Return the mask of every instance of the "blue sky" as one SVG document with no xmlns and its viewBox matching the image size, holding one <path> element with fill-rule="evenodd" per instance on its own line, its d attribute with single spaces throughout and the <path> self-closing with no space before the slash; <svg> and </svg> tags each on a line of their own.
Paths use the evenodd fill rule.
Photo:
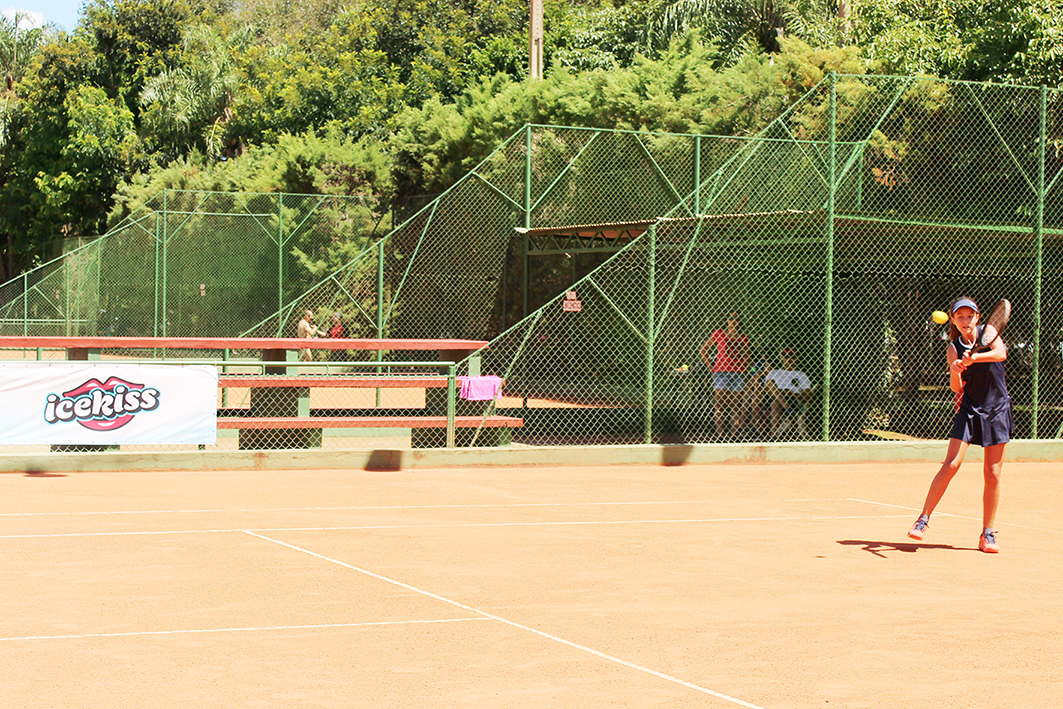
<svg viewBox="0 0 1063 709">
<path fill-rule="evenodd" d="M 2 13 L 10 18 L 19 10 L 29 13 L 31 21 L 39 23 L 54 23 L 69 32 L 73 31 L 77 24 L 83 0 L 0 0 L 0 8 L 3 8 Z"/>
</svg>

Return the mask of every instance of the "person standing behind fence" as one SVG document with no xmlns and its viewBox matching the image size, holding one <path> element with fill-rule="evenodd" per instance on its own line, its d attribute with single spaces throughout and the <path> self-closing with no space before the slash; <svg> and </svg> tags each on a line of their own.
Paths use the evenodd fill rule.
<svg viewBox="0 0 1063 709">
<path fill-rule="evenodd" d="M 300 339 L 311 339 L 317 336 L 319 331 L 317 327 L 312 324 L 314 316 L 312 310 L 307 309 L 304 313 L 303 318 L 298 322 L 297 335 Z M 311 349 L 307 348 L 300 351 L 299 361 L 313 361 L 313 354 Z"/>
<path fill-rule="evenodd" d="M 740 332 L 741 320 L 738 312 L 730 312 L 724 328 L 715 330 L 701 347 L 699 353 L 702 359 L 713 370 L 713 380 L 716 435 L 721 438 L 725 436 L 729 422 L 731 436 L 737 436 L 742 424 L 742 400 L 744 389 L 744 375 L 749 344 L 749 338 Z M 711 347 L 716 347 L 715 362 L 710 360 Z"/>
<path fill-rule="evenodd" d="M 747 381 L 744 388 L 742 403 L 742 416 L 743 425 L 749 428 L 754 435 L 761 436 L 766 435 L 767 418 L 762 406 L 765 390 L 765 377 L 772 368 L 769 361 L 757 352 L 750 352 L 750 358 L 752 362 L 749 367 Z"/>
<path fill-rule="evenodd" d="M 338 339 L 346 337 L 346 332 L 339 312 L 335 312 L 332 317 L 331 324 L 329 330 L 329 337 L 332 339 Z M 337 361 L 343 361 L 348 359 L 348 350 L 333 350 L 330 354 L 330 360 Z"/>
</svg>

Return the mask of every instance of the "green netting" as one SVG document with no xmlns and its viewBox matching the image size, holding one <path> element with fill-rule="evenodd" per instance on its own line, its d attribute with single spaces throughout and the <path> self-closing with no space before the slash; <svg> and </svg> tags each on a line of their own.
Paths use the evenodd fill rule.
<svg viewBox="0 0 1063 709">
<path fill-rule="evenodd" d="M 238 194 L 166 190 L 106 235 L 72 250 L 62 258 L 5 284 L 0 326 L 4 334 L 204 336 L 235 336 L 273 315 L 331 271 L 366 248 L 382 225 L 369 199 L 314 195 Z"/>
<path fill-rule="evenodd" d="M 313 309 L 321 321 L 338 312 L 353 337 L 490 339 L 481 357 L 463 362 L 457 374 L 496 374 L 507 382 L 497 401 L 465 410 L 521 417 L 513 441 L 544 444 L 696 441 L 740 439 L 837 440 L 943 437 L 954 407 L 944 363 L 946 328 L 932 323 L 929 314 L 963 293 L 987 305 L 1004 296 L 1014 303 L 1007 368 L 1019 437 L 1058 437 L 1063 429 L 1063 323 L 1058 296 L 1063 267 L 1063 91 L 902 77 L 830 76 L 756 137 L 695 136 L 527 125 L 449 190 L 385 236 L 376 238 L 369 204 L 319 196 L 168 193 L 109 235 L 3 288 L 5 332 L 292 336 L 304 310 Z M 750 344 L 740 392 L 721 396 L 713 385 L 710 337 L 735 310 Z M 811 387 L 807 396 L 778 405 L 764 378 L 782 365 L 781 350 L 791 348 Z M 413 398 L 320 404 L 320 411 L 384 412 L 439 407 L 430 390 Z M 378 447 L 395 441 L 368 434 L 349 437 L 337 446 Z M 423 352 L 386 352 L 379 365 L 423 358 Z M 463 443 L 491 441 L 481 431 L 462 434 Z M 416 434 L 399 434 L 400 445 L 417 445 Z M 375 352 L 350 353 L 354 359 L 375 360 Z"/>
</svg>

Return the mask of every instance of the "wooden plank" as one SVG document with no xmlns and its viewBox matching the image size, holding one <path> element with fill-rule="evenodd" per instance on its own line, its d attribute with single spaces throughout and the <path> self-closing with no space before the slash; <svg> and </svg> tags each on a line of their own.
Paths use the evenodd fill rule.
<svg viewBox="0 0 1063 709">
<path fill-rule="evenodd" d="M 447 424 L 446 416 L 412 416 L 389 416 L 325 417 L 242 417 L 220 418 L 216 421 L 218 429 L 246 429 L 353 428 L 445 428 Z M 508 427 L 513 428 L 523 426 L 523 418 L 500 416 L 491 416 L 484 418 L 477 416 L 455 416 L 455 426 L 459 428 L 476 428 L 482 424 L 485 428 Z"/>
<path fill-rule="evenodd" d="M 267 350 L 297 350 L 301 349 L 393 351 L 474 351 L 488 346 L 489 341 L 442 339 L 390 339 L 356 338 L 331 339 L 325 338 L 306 339 L 300 338 L 219 338 L 197 337 L 114 337 L 98 336 L 76 337 L 54 336 L 0 336 L 0 348 L 114 349 L 180 349 L 203 350 L 242 349 Z"/>
<path fill-rule="evenodd" d="M 326 375 L 317 376 L 313 375 L 292 376 L 274 375 L 220 375 L 219 380 L 219 388 L 315 387 L 328 388 L 445 388 L 447 384 L 447 377 L 409 376 L 400 375 L 394 376 Z"/>
</svg>

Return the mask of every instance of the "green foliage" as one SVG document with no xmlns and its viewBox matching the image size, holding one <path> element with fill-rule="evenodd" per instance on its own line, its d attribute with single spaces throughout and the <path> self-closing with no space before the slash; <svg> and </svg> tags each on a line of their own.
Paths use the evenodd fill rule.
<svg viewBox="0 0 1063 709">
<path fill-rule="evenodd" d="M 7 140 L 3 147 L 0 180 L 0 234 L 7 243 L 4 265 L 9 276 L 55 255 L 63 237 L 97 233 L 102 213 L 84 209 L 99 200 L 108 200 L 114 185 L 111 159 L 124 160 L 126 147 L 120 109 L 98 93 L 77 90 L 94 72 L 83 42 L 63 38 L 42 48 L 33 72 L 17 88 L 7 107 Z M 87 172 L 94 165 L 104 168 L 104 173 L 97 182 Z M 97 132 L 75 137 L 71 130 L 80 130 L 82 125 Z"/>
<path fill-rule="evenodd" d="M 43 43 L 55 32 L 47 27 L 34 28 L 28 26 L 26 14 L 20 11 L 15 13 L 13 19 L 4 15 L 0 16 L 0 64 L 2 64 L 6 86 L 0 89 L 10 91 L 16 83 L 23 78 L 32 62 L 37 55 Z"/>
<path fill-rule="evenodd" d="M 114 208 L 108 218 L 112 226 L 139 209 L 164 190 L 179 190 L 225 192 L 320 194 L 325 195 L 361 195 L 367 197 L 380 214 L 392 191 L 388 158 L 376 142 L 366 139 L 350 141 L 334 133 L 321 138 L 311 134 L 299 136 L 284 135 L 274 144 L 250 148 L 236 160 L 215 161 L 195 152 L 148 173 L 138 173 L 117 187 Z"/>
<path fill-rule="evenodd" d="M 983 81 L 993 80 L 1058 86 L 1063 80 L 1063 34 L 1059 19 L 1063 11 L 1061 0 L 986 2 L 982 0 L 933 0 L 916 3 L 909 0 L 872 0 L 860 3 L 856 37 L 878 73 L 931 75 L 946 78 Z"/>
<path fill-rule="evenodd" d="M 138 97 L 145 81 L 150 77 L 172 66 L 176 61 L 182 45 L 182 31 L 190 16 L 190 9 L 183 0 L 96 0 L 85 7 L 83 19 L 77 30 L 90 47 L 96 70 L 94 79 L 113 97 L 122 95 L 135 115 L 139 113 Z"/>
<path fill-rule="evenodd" d="M 143 117 L 145 132 L 158 147 L 163 156 L 176 157 L 193 147 L 215 157 L 225 153 L 224 136 L 225 123 L 232 118 L 231 107 L 234 95 L 241 86 L 234 55 L 248 46 L 252 38 L 250 30 L 246 27 L 234 32 L 227 38 L 223 38 L 207 25 L 198 24 L 189 27 L 184 34 L 183 49 L 179 65 L 148 78 L 139 102 L 147 109 Z"/>
<path fill-rule="evenodd" d="M 107 204 L 118 179 L 126 170 L 131 159 L 136 141 L 132 114 L 121 102 L 108 98 L 102 89 L 81 85 L 67 97 L 64 107 L 68 120 L 69 139 L 62 148 L 51 173 L 40 171 L 33 181 L 40 195 L 34 202 L 39 208 L 38 219 L 47 223 L 77 224 L 84 214 L 100 214 L 102 207 Z M 100 190 L 101 184 L 108 189 Z"/>
<path fill-rule="evenodd" d="M 276 47 L 254 46 L 241 56 L 242 92 L 233 101 L 233 116 L 226 133 L 231 140 L 250 143 L 269 143 L 286 134 L 300 134 L 310 130 L 322 135 L 330 131 L 338 131 L 353 137 L 370 134 L 381 134 L 389 118 L 402 108 L 405 90 L 400 82 L 398 69 L 390 65 L 384 52 L 368 47 L 361 18 L 346 13 L 326 34 L 305 37 L 298 43 Z"/>
<path fill-rule="evenodd" d="M 646 27 L 647 45 L 655 48 L 666 47 L 672 38 L 696 29 L 719 48 L 718 63 L 733 64 L 749 53 L 759 51 L 770 53 L 780 53 L 782 39 L 791 35 L 827 40 L 831 33 L 823 31 L 825 24 L 835 19 L 836 3 L 819 0 L 798 0 L 791 2 L 784 0 L 675 0 L 663 3 L 655 8 Z"/>
<path fill-rule="evenodd" d="M 21 30 L 0 21 L 0 56 L 8 80 L 0 115 L 0 233 L 7 276 L 52 254 L 61 237 L 96 234 L 114 204 L 113 189 L 125 180 L 116 214 L 127 214 L 134 185 L 210 184 L 226 189 L 388 194 L 394 184 L 402 196 L 443 191 L 524 123 L 748 135 L 761 129 L 832 70 L 844 73 L 930 74 L 949 78 L 1063 85 L 1063 0 L 928 0 L 862 0 L 858 5 L 812 0 L 585 0 L 545 5 L 545 80 L 527 84 L 527 3 L 517 0 L 315 0 L 91 0 L 74 34 Z M 822 100 L 805 105 L 791 122 L 804 135 L 818 135 L 824 123 Z M 856 111 L 864 99 L 859 82 L 840 82 L 841 112 Z M 335 151 L 330 161 L 315 153 L 320 145 Z"/>
<path fill-rule="evenodd" d="M 695 32 L 676 39 L 657 61 L 639 56 L 629 68 L 575 73 L 558 67 L 539 83 L 516 82 L 501 74 L 471 87 L 452 104 L 437 99 L 399 116 L 400 127 L 394 140 L 397 188 L 406 195 L 442 191 L 451 185 L 525 123 L 709 134 L 754 134 L 777 117 L 790 104 L 832 70 L 858 73 L 862 68 L 856 49 L 813 50 L 799 41 L 784 41 L 784 50 L 774 61 L 764 56 L 748 55 L 734 66 L 718 72 L 712 69 L 713 48 L 705 46 Z"/>
<path fill-rule="evenodd" d="M 573 8 L 563 5 L 549 4 L 545 10 L 544 23 L 544 67 L 548 71 L 552 68 L 564 68 L 577 71 L 604 70 L 630 66 L 640 53 L 647 53 L 643 28 L 647 23 L 646 4 L 630 4 L 617 7 L 610 6 Z M 527 49 L 525 44 L 524 53 L 526 58 Z"/>
</svg>

